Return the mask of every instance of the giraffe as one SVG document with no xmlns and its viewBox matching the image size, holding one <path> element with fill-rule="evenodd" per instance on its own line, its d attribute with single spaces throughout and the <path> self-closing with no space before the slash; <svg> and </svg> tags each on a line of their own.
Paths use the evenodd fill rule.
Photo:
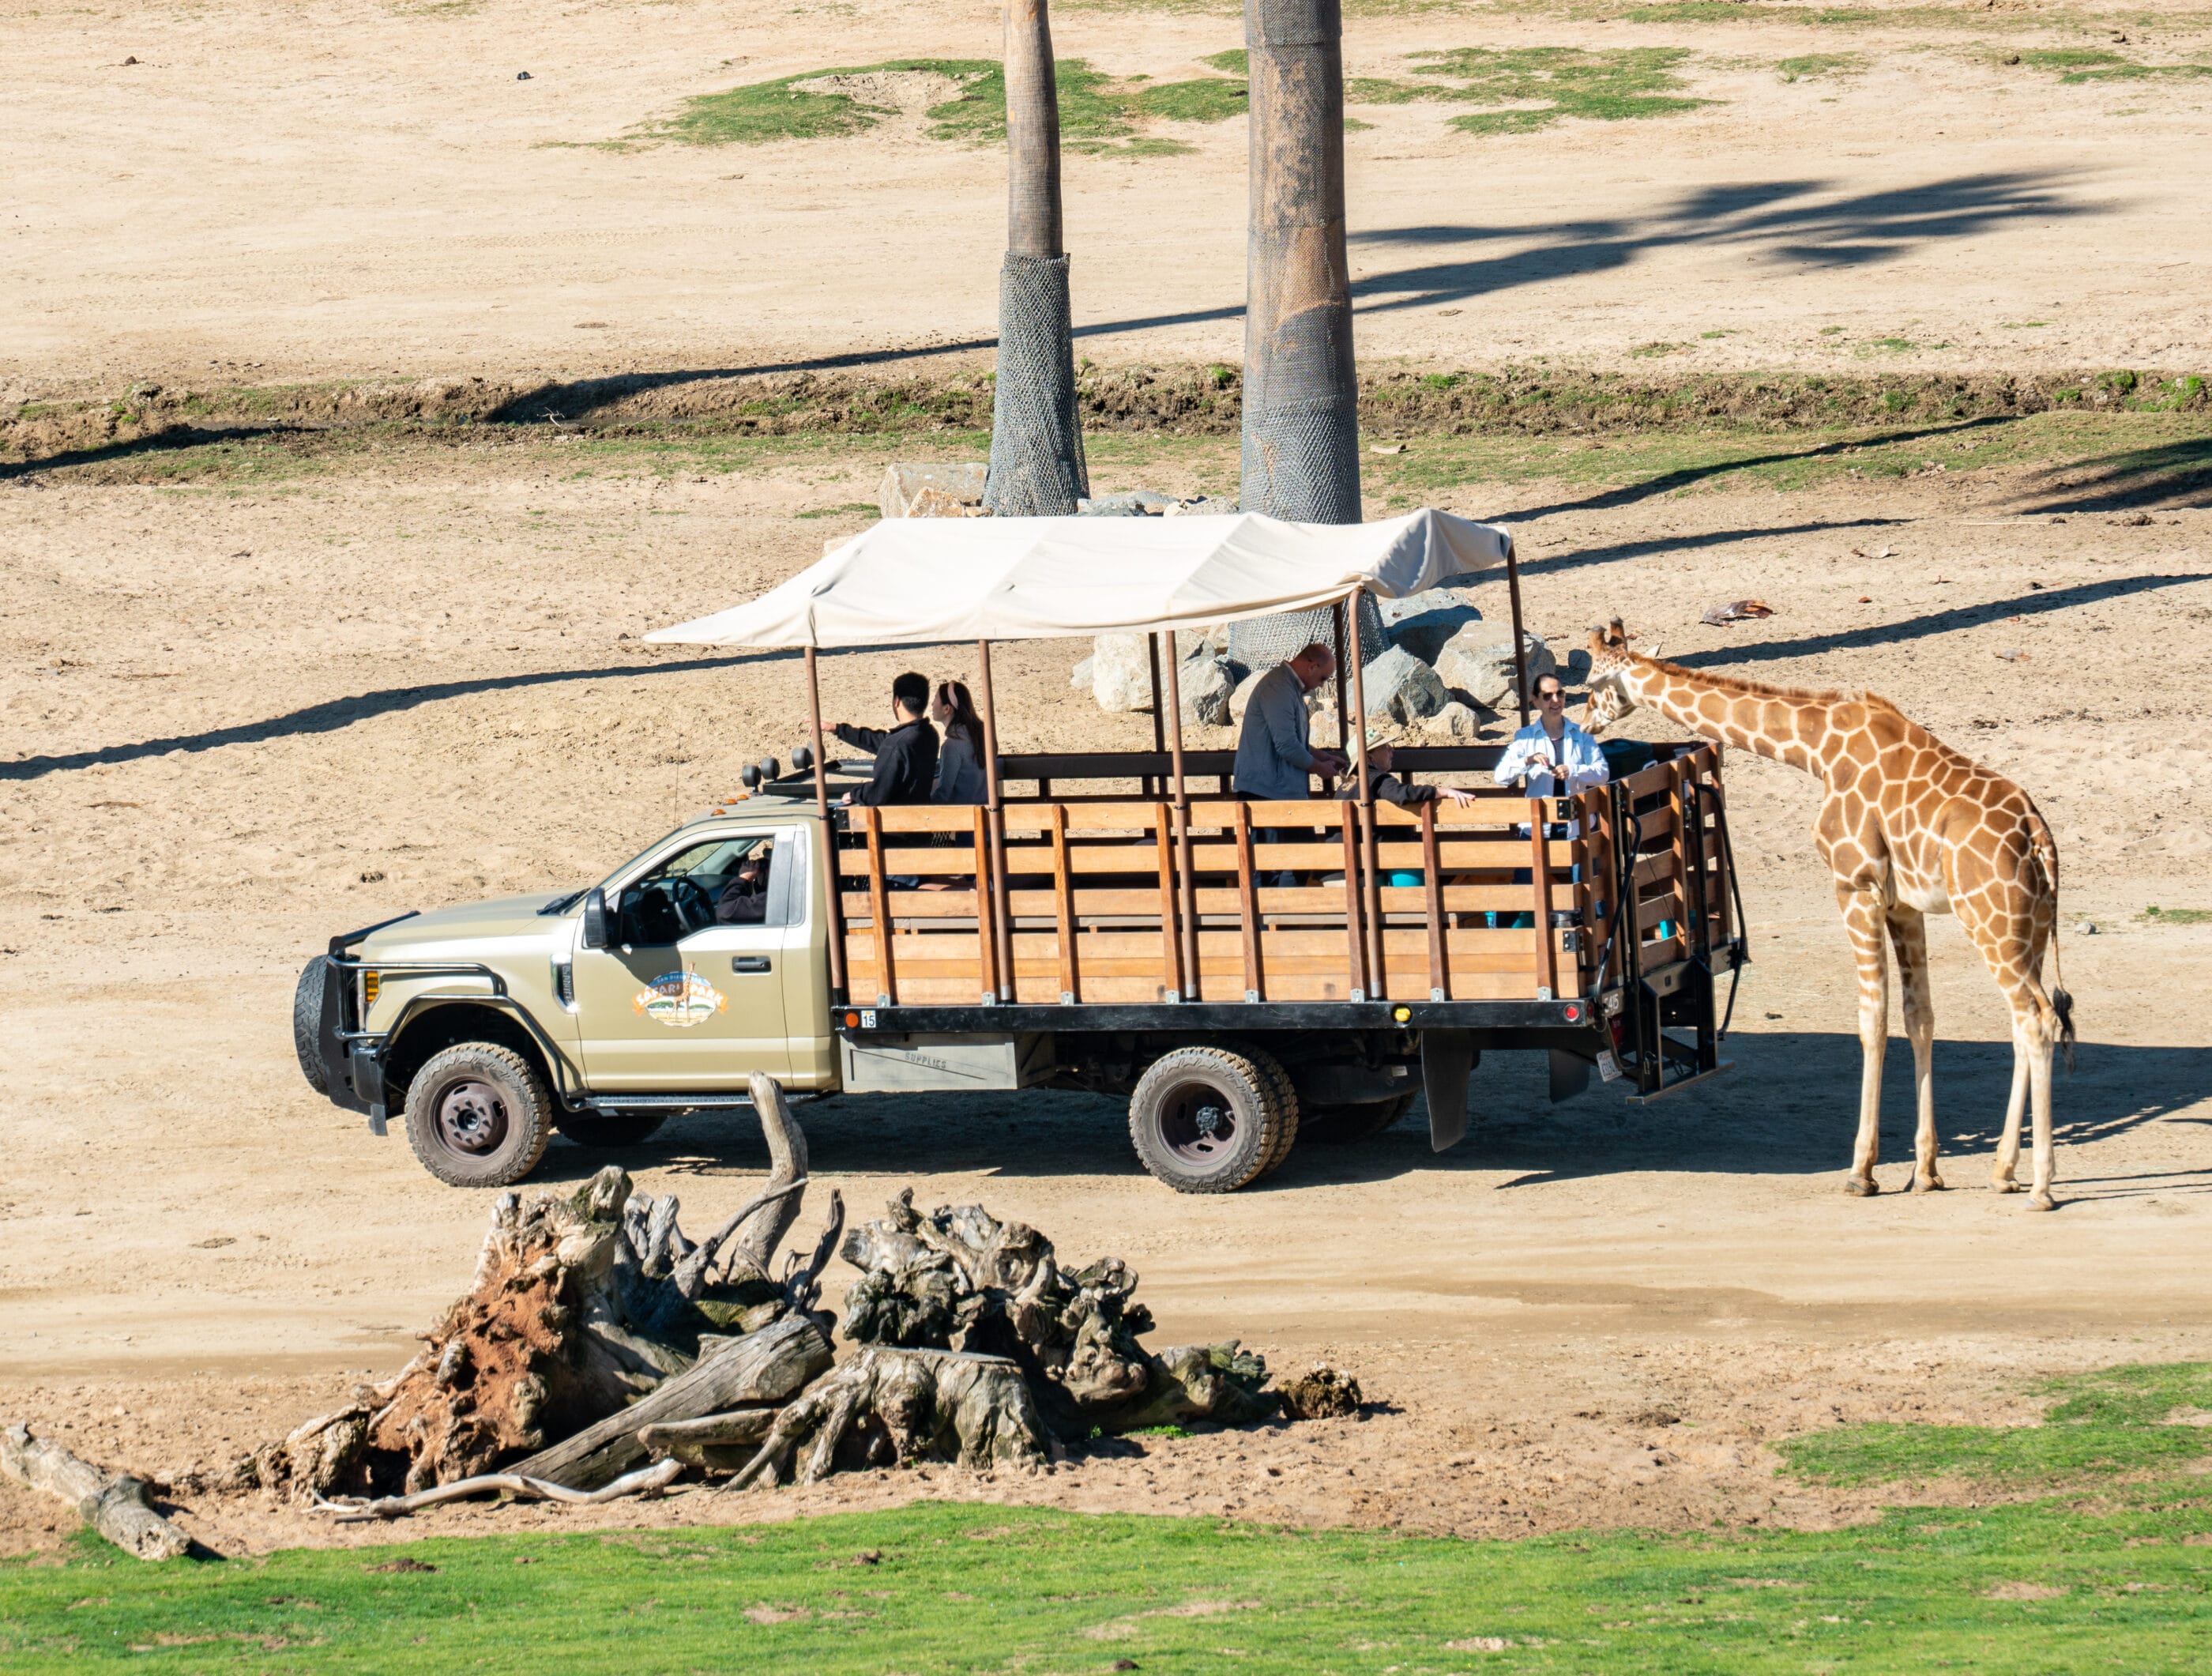
<svg viewBox="0 0 2212 1676">
<path fill-rule="evenodd" d="M 2057 856 L 2050 827 L 2025 790 L 1941 742 L 1884 698 L 1871 693 L 1796 690 L 1689 669 L 1632 652 L 1619 618 L 1591 634 L 1586 728 L 1596 734 L 1641 703 L 1695 732 L 1812 772 L 1827 789 L 1813 835 L 1826 862 L 1857 966 L 1863 1070 L 1858 1131 L 1846 1191 L 1875 1195 L 1881 1080 L 1887 1034 L 1889 975 L 1882 936 L 1894 948 L 1916 1072 L 1917 1124 L 1913 1191 L 1940 1190 L 1932 1087 L 1933 1021 L 1924 930 L 1927 913 L 1954 913 L 2011 1007 L 2014 1063 L 2007 1112 L 1992 1176 L 1996 1191 L 2014 1192 L 2023 1110 L 2032 1094 L 2033 1131 L 2033 1210 L 2053 1210 L 2051 1077 L 2053 1045 L 2062 1046 L 2069 1072 L 2075 1055 L 2071 998 L 2063 987 L 2057 942 Z M 2052 959 L 2052 986 L 2040 980 L 2046 947 Z"/>
</svg>

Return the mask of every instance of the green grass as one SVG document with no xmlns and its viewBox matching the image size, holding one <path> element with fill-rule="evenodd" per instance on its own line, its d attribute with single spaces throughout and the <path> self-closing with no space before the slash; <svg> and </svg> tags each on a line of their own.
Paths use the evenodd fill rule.
<svg viewBox="0 0 2212 1676">
<path fill-rule="evenodd" d="M 926 110 L 932 138 L 974 144 L 1002 143 L 1006 131 L 1006 88 L 1002 65 L 994 60 L 906 59 L 816 70 L 691 98 L 671 119 L 640 125 L 623 144 L 659 141 L 686 144 L 763 143 L 778 140 L 842 137 L 865 132 L 894 113 L 889 107 L 863 103 L 849 94 L 804 89 L 799 85 L 830 76 L 889 73 L 930 73 L 957 82 L 957 92 Z M 1062 143 L 1079 151 L 1116 150 L 1141 155 L 1170 155 L 1191 149 L 1180 142 L 1139 135 L 1136 125 L 1149 121 L 1218 122 L 1244 113 L 1244 82 L 1210 77 L 1154 85 L 1143 77 L 1124 85 L 1080 59 L 1060 59 L 1054 67 Z"/>
<path fill-rule="evenodd" d="M 1468 48 L 1409 54 L 1415 75 L 1438 77 L 1455 84 L 1443 96 L 1464 102 L 1515 107 L 1455 117 L 1451 126 L 1476 135 L 1534 131 L 1568 118 L 1613 121 L 1678 114 L 1714 101 L 1680 96 L 1678 70 L 1692 55 L 1687 48 L 1659 47 L 1589 50 L 1577 47 Z"/>
<path fill-rule="evenodd" d="M 1802 55 L 1780 60 L 1777 66 L 1781 79 L 1789 84 L 1832 75 L 1859 73 L 1867 66 L 1863 55 L 1852 53 Z"/>
<path fill-rule="evenodd" d="M 2059 72 L 2062 83 L 2076 84 L 2109 81 L 2127 81 L 2170 77 L 2186 79 L 2212 76 L 2212 65 L 2190 63 L 2164 65 L 2146 65 L 2106 49 L 2051 49 L 2023 51 L 2017 55 L 2020 63 L 2027 67 Z"/>
<path fill-rule="evenodd" d="M 2056 1399 L 2037 1425 L 2004 1428 L 1875 1423 L 1850 1426 L 1785 1441 L 1778 1447 L 1790 1472 L 1808 1479 L 1844 1485 L 1954 1479 L 2057 1487 L 2072 1482 L 2183 1469 L 2212 1454 L 2212 1363 L 2130 1364 L 2043 1382 L 2036 1393 Z"/>
<path fill-rule="evenodd" d="M 2152 905 L 2144 910 L 2142 917 L 2155 923 L 2175 925 L 2188 925 L 2212 923 L 2212 910 L 2192 908 L 2163 908 Z"/>
<path fill-rule="evenodd" d="M 54 1560 L 0 1562 L 0 1671 L 325 1672 L 395 1676 L 458 1671 L 623 1676 L 691 1670 L 821 1673 L 1071 1671 L 1358 1673 L 1516 1670 L 1606 1673 L 1920 1672 L 1953 1663 L 1984 1672 L 2180 1672 L 2201 1669 L 2212 1619 L 2203 1536 L 2212 1526 L 2201 1484 L 2095 1514 L 2062 1505 L 1897 1512 L 1872 1525 L 1820 1533 L 1584 1534 L 1503 1543 L 940 1502 L 762 1526 L 418 1541 L 380 1549 L 293 1551 L 223 1563 L 145 1565 L 88 1539 Z"/>
</svg>

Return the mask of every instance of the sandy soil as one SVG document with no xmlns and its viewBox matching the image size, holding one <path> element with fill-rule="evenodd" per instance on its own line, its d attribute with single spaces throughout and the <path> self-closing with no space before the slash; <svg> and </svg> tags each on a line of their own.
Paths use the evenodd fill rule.
<svg viewBox="0 0 2212 1676">
<path fill-rule="evenodd" d="M 1 132 L 10 181 L 0 283 L 15 327 L 0 350 L 0 399 L 159 380 L 777 367 L 819 357 L 991 341 L 1003 222 L 1002 158 L 927 137 L 913 114 L 858 138 L 745 146 L 593 149 L 705 92 L 819 69 L 914 57 L 995 57 L 998 9 L 975 1 L 811 0 L 771 8 L 715 0 L 402 4 L 371 0 L 54 8 L 0 0 Z M 1684 91 L 1712 103 L 1662 120 L 1565 123 L 1530 135 L 1478 138 L 1448 130 L 1454 106 L 1360 106 L 1346 157 L 1363 356 L 1481 366 L 1547 354 L 1607 363 L 1663 342 L 1683 366 L 2191 367 L 2208 340 L 2203 179 L 2212 168 L 2207 82 L 2170 78 L 2063 84 L 2055 70 L 2000 60 L 2025 48 L 2100 48 L 2153 66 L 2206 60 L 2212 32 L 2184 0 L 2129 7 L 2124 21 L 2011 2 L 1931 26 L 1926 8 L 1850 29 L 1782 21 L 1653 25 L 1424 7 L 1347 24 L 1350 73 L 1404 78 L 1407 52 L 1464 46 L 1689 47 Z M 1104 363 L 1239 356 L 1246 141 L 1243 121 L 1170 126 L 1190 155 L 1067 158 L 1067 224 L 1083 349 Z M 1242 36 L 1233 14 L 1061 9 L 1057 46 L 1114 75 L 1185 80 Z M 1858 69 L 1784 82 L 1784 58 L 1856 53 Z"/>
<path fill-rule="evenodd" d="M 817 1171 L 863 1211 L 901 1187 L 1033 1222 L 1077 1260 L 1112 1250 L 1142 1271 L 1164 1342 L 1242 1336 L 1285 1372 L 1323 1357 L 1356 1371 L 1376 1405 L 1364 1421 L 1145 1444 L 1014 1484 L 946 1472 L 609 1511 L 605 1522 L 763 1516 L 939 1493 L 1503 1533 L 1593 1522 L 1832 1521 L 1873 1502 L 1776 1478 L 1771 1439 L 1843 1419 L 2027 1417 L 2035 1376 L 2120 1359 L 2207 1355 L 2212 1039 L 2194 1002 L 2212 978 L 2212 927 L 2151 923 L 2148 904 L 2206 907 L 2212 800 L 2191 698 L 2212 681 L 2210 513 L 2029 515 L 2031 484 L 1998 473 L 1774 494 L 1468 488 L 1449 505 L 1521 521 L 1534 625 L 1563 637 L 1615 611 L 1671 654 L 1712 650 L 1770 680 L 1875 687 L 2035 791 L 2065 856 L 2066 969 L 2085 1033 L 2081 1075 L 2060 1085 L 2062 1213 L 2039 1218 L 1982 1191 L 2009 1070 L 1997 997 L 1948 925 L 1935 936 L 1948 1195 L 1843 1197 L 1858 1057 L 1845 947 L 1808 839 L 1812 783 L 1762 761 L 1729 765 L 1757 954 L 1737 1004 L 1732 1077 L 1644 1112 L 1597 1092 L 1550 1109 L 1534 1063 L 1486 1063 L 1471 1140 L 1434 1158 L 1416 1119 L 1355 1154 L 1302 1151 L 1264 1189 L 1218 1202 L 1176 1198 L 1137 1169 L 1111 1101 L 1070 1095 L 836 1101 L 805 1113 Z M 161 487 L 9 466 L 0 479 L 0 1410 L 148 1473 L 223 1460 L 396 1365 L 469 1273 L 488 1211 L 303 1087 L 286 1028 L 293 974 L 330 934 L 405 909 L 591 878 L 799 735 L 796 661 L 645 649 L 633 637 L 757 592 L 850 527 L 886 456 L 849 441 L 731 474 L 627 474 L 551 440 L 349 454 L 288 478 Z M 699 150 L 589 149 L 704 90 L 835 64 L 994 51 L 989 6 L 521 3 L 43 8 L 0 0 L 10 198 L 0 245 L 0 401 L 165 382 L 750 367 L 989 338 L 1000 163 L 926 137 L 911 113 L 866 140 Z M 1457 45 L 1689 45 L 1696 113 L 1483 142 L 1448 134 L 1441 107 L 1370 107 L 1350 148 L 1363 356 L 1452 366 L 1686 344 L 1674 365 L 2014 369 L 2203 363 L 2203 83 L 2177 80 L 2065 86 L 1996 52 L 2107 41 L 2077 19 L 2009 8 L 1971 27 L 1619 24 L 1430 10 L 1352 23 L 1352 70 L 1400 74 L 1405 52 Z M 1069 159 L 1070 227 L 1085 351 L 1109 363 L 1236 356 L 1243 268 L 1243 132 L 1192 128 L 1186 156 Z M 1184 76 L 1238 36 L 1230 15 L 1067 10 L 1060 47 L 1120 74 Z M 1140 742 L 1149 728 L 1067 692 L 1070 648 L 1023 647 L 997 665 L 1012 747 Z M 744 1199 L 765 1163 L 757 1134 L 698 1118 L 621 1160 L 706 1223 Z M 226 1551 L 332 1536 L 290 1510 L 204 1499 L 184 1517 Z M 900 656 L 825 659 L 830 709 L 868 716 Z M 2162 64 L 2205 54 L 2198 24 L 2133 9 L 2127 52 Z M 1188 490 L 1234 458 L 1210 443 L 1098 476 Z M 0 1551 L 58 1541 L 69 1515 L 0 1488 Z M 1904 1181 L 1908 1055 L 1891 1055 L 1884 1184 Z M 1785 83 L 1780 58 L 1860 52 L 1863 72 Z M 1755 593 L 1780 614 L 1727 631 L 1697 625 L 1705 606 Z M 416 1529 L 513 1528 L 557 1515 L 457 1509 Z M 601 1160 L 556 1143 L 543 1179 L 575 1182 Z"/>
<path fill-rule="evenodd" d="M 1535 626 L 1563 636 L 1613 610 L 1676 654 L 1716 648 L 1775 680 L 1870 684 L 2033 788 L 2054 821 L 2066 865 L 2066 966 L 2086 1034 L 2081 1074 L 2060 1086 L 2063 1211 L 2039 1218 L 1982 1191 L 2010 1065 L 1997 996 L 1948 923 L 1936 936 L 1948 1195 L 1853 1201 L 1837 1191 L 1853 1124 L 1857 1051 L 1844 944 L 1807 841 L 1812 782 L 1763 761 L 1730 761 L 1757 956 L 1738 1002 L 1730 1079 L 1642 1113 L 1600 1092 L 1549 1109 L 1535 1064 L 1498 1055 L 1480 1074 L 1486 1122 L 1458 1151 L 1432 1158 L 1417 1118 L 1358 1154 L 1303 1151 L 1265 1189 L 1218 1202 L 1176 1198 L 1136 1168 L 1112 1101 L 1073 1094 L 849 1100 L 806 1112 L 817 1172 L 865 1210 L 911 1181 L 923 1204 L 976 1200 L 1043 1228 L 1073 1258 L 1114 1250 L 1141 1271 L 1165 1343 L 1239 1335 L 1288 1372 L 1317 1356 L 1352 1368 L 1384 1406 L 1364 1423 L 1161 1443 L 1018 1484 L 939 1473 L 726 1504 L 682 1497 L 649 1516 L 731 1518 L 941 1492 L 1504 1533 L 1594 1521 L 1848 1518 L 1872 1502 L 1776 1481 L 1765 1439 L 1847 1417 L 2024 1415 L 2030 1374 L 2112 1360 L 2204 1353 L 2212 1318 L 2192 1260 L 2212 1199 L 2212 1041 L 2188 1001 L 2212 978 L 2212 930 L 2144 922 L 2146 905 L 2201 905 L 2211 831 L 2203 760 L 2168 707 L 2212 674 L 2204 512 L 2160 512 L 2149 524 L 2004 515 L 2002 483 L 1965 493 L 1920 478 L 1881 490 L 1593 501 L 1528 486 L 1461 498 L 1522 518 Z M 390 1368 L 471 1270 L 488 1202 L 446 1189 L 300 1082 L 285 1033 L 291 976 L 328 934 L 393 911 L 589 877 L 796 736 L 802 698 L 792 659 L 647 655 L 618 637 L 728 601 L 809 558 L 834 522 L 791 514 L 860 494 L 872 464 L 794 464 L 712 481 L 569 476 L 552 448 L 363 463 L 289 490 L 181 491 L 21 479 L 0 492 L 9 588 L 0 701 L 15 759 L 0 766 L 0 1073 L 9 1140 L 0 1194 L 1 1407 L 149 1472 L 219 1460 L 318 1411 L 362 1373 Z M 622 1160 L 702 1222 L 734 1209 L 765 1164 L 758 1134 L 697 1118 Z M 999 666 L 1015 745 L 1120 740 L 1147 727 L 1066 693 L 1073 649 L 1033 644 Z M 252 1502 L 204 1502 L 190 1515 L 218 1547 L 307 1539 L 308 1520 Z M 831 708 L 862 714 L 902 656 L 826 659 Z M 1885 1184 L 1905 1179 L 1909 1058 L 1891 1057 Z M 0 1493 L 0 1545 L 51 1540 L 66 1514 Z M 1753 591 L 1780 614 L 1727 631 L 1696 625 L 1703 605 Z M 574 1182 L 600 1159 L 557 1143 L 544 1179 Z"/>
</svg>

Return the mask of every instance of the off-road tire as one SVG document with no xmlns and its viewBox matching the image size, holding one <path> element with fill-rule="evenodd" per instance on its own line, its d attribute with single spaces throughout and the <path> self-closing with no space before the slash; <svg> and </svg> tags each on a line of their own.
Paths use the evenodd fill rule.
<svg viewBox="0 0 2212 1676">
<path fill-rule="evenodd" d="M 296 986 L 293 1011 L 293 1027 L 295 1051 L 302 1075 L 314 1092 L 327 1098 L 330 1089 L 319 1039 L 322 1006 L 329 957 L 318 955 L 304 966 Z"/>
<path fill-rule="evenodd" d="M 1413 1106 L 1417 1094 L 1409 1093 L 1381 1101 L 1306 1108 L 1302 1117 L 1302 1137 L 1315 1143 L 1327 1145 L 1344 1145 L 1367 1140 L 1392 1128 Z"/>
<path fill-rule="evenodd" d="M 1277 1133 L 1274 1145 L 1260 1173 L 1262 1178 L 1272 1173 L 1289 1157 L 1300 1132 L 1301 1110 L 1296 1088 L 1287 1071 L 1272 1053 L 1248 1046 L 1241 1051 L 1262 1074 L 1276 1107 Z"/>
<path fill-rule="evenodd" d="M 610 1149 L 641 1145 L 659 1130 L 668 1118 L 666 1113 L 628 1113 L 564 1112 L 555 1118 L 555 1125 L 564 1138 L 575 1144 L 587 1148 Z"/>
<path fill-rule="evenodd" d="M 552 1102 L 540 1075 L 522 1056 L 506 1047 L 474 1041 L 447 1048 L 423 1063 L 409 1085 L 405 1117 L 410 1146 L 426 1169 L 442 1182 L 464 1188 L 506 1186 L 522 1180 L 538 1166 L 546 1149 L 552 1129 Z"/>
<path fill-rule="evenodd" d="M 1202 1194 L 1232 1192 L 1258 1178 L 1276 1150 L 1281 1124 L 1269 1077 L 1245 1055 L 1222 1048 L 1191 1046 L 1173 1050 L 1152 1063 L 1139 1079 L 1130 1098 L 1130 1133 L 1139 1160 L 1155 1178 L 1179 1192 Z"/>
</svg>

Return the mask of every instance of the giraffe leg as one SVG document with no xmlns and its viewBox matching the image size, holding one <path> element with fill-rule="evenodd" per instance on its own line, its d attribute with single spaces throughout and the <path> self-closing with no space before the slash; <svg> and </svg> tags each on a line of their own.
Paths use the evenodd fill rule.
<svg viewBox="0 0 2212 1676">
<path fill-rule="evenodd" d="M 1917 1106 L 1916 1165 L 1911 1189 L 1916 1192 L 1939 1191 L 1945 1187 L 1937 1169 L 1938 1148 L 1933 1098 L 1932 1057 L 1934 1024 L 1925 936 L 1925 917 L 1920 910 L 1899 905 L 1887 911 L 1887 924 L 1898 965 L 1905 1030 L 1914 1057 Z"/>
<path fill-rule="evenodd" d="M 2045 1008 L 2038 1006 L 2031 1020 L 2028 1034 L 2029 1051 L 2027 1059 L 2032 1103 L 2033 1154 L 2033 1188 L 2027 1209 L 2045 1212 L 2057 1207 L 2051 1191 L 2054 1166 L 2054 1144 L 2051 1079 L 2056 1038 L 2056 1022 Z"/>
<path fill-rule="evenodd" d="M 1882 938 L 1884 914 L 1877 898 L 1869 893 L 1838 891 L 1844 923 L 1856 960 L 1859 992 L 1859 1026 L 1863 1056 L 1859 1124 L 1854 1149 L 1852 1169 L 1844 1184 L 1846 1191 L 1856 1196 L 1873 1196 L 1880 1191 L 1872 1172 L 1878 1157 L 1881 1086 L 1887 1042 L 1888 1015 L 1888 966 Z"/>
<path fill-rule="evenodd" d="M 2021 1191 L 2015 1174 L 2021 1136 L 2021 1125 L 2030 1085 L 2030 1045 L 2016 1020 L 2014 1031 L 2014 1063 L 2004 1124 L 1993 1167 L 1992 1185 L 1996 1191 L 2008 1193 Z"/>
</svg>

